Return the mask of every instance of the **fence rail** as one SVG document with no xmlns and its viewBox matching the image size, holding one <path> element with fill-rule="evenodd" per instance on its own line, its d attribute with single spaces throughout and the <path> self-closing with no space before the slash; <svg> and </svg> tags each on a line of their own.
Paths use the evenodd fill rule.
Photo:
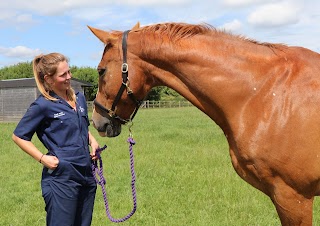
<svg viewBox="0 0 320 226">
<path fill-rule="evenodd" d="M 147 100 L 146 102 L 145 100 L 141 107 L 144 108 L 174 108 L 187 107 L 194 106 L 188 101 L 153 101 Z"/>
<path fill-rule="evenodd" d="M 188 101 L 156 101 L 146 100 L 146 102 L 145 100 L 141 106 L 141 108 L 147 108 L 145 109 L 154 108 L 174 108 L 187 107 L 194 106 Z M 93 101 L 87 101 L 88 109 L 92 109 L 93 103 Z"/>
</svg>

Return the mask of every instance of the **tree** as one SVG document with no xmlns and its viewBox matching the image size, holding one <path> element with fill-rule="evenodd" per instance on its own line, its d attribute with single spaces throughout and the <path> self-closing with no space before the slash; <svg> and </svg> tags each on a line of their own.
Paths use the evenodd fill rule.
<svg viewBox="0 0 320 226">
<path fill-rule="evenodd" d="M 87 100 L 92 100 L 94 99 L 97 92 L 98 86 L 98 74 L 97 70 L 89 67 L 85 67 L 79 68 L 75 67 L 71 67 L 71 70 L 73 77 L 90 83 L 94 86 L 86 88 L 85 93 Z"/>
<path fill-rule="evenodd" d="M 7 66 L 1 69 L 0 72 L 0 80 L 11 79 L 25 78 L 29 78 L 33 77 L 32 63 L 30 62 L 26 62 L 24 63 L 19 63 L 13 66 Z"/>
<path fill-rule="evenodd" d="M 148 94 L 146 99 L 149 100 L 159 101 L 161 98 L 161 90 L 164 88 L 161 86 L 157 87 L 152 88 Z"/>
</svg>

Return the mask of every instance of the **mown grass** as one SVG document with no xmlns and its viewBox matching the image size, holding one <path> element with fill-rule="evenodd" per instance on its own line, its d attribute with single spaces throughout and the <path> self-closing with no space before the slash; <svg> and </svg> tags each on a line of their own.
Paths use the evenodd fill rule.
<svg viewBox="0 0 320 226">
<path fill-rule="evenodd" d="M 129 220 L 121 224 L 125 226 L 183 226 L 259 225 L 263 226 L 272 225 L 280 225 L 276 212 L 269 198 L 240 179 L 232 167 L 225 137 L 221 130 L 206 116 L 194 107 L 174 109 L 141 109 L 135 118 L 132 130 L 136 143 L 134 147 L 135 163 L 137 178 L 137 191 L 138 209 L 134 216 Z M 0 194 L 0 225 L 7 226 L 32 226 L 45 225 L 45 216 L 44 205 L 41 195 L 40 181 L 42 168 L 40 164 L 22 152 L 11 140 L 11 135 L 16 123 L 1 123 L 0 128 L 1 155 Z M 130 183 L 130 176 L 127 137 L 129 133 L 127 127 L 123 127 L 123 133 L 118 138 L 100 138 L 94 128 L 90 127 L 91 131 L 99 141 L 100 145 L 107 144 L 108 148 L 102 155 L 104 163 L 104 173 L 107 179 L 109 201 L 112 215 L 116 218 L 120 218 L 130 212 L 132 207 Z M 107 219 L 105 212 L 101 189 L 98 188 L 92 225 L 96 226 L 105 225 L 116 225 Z M 320 225 L 319 203 L 315 202 L 314 225 Z M 33 140 L 38 147 L 45 152 L 43 147 L 35 136 Z"/>
</svg>

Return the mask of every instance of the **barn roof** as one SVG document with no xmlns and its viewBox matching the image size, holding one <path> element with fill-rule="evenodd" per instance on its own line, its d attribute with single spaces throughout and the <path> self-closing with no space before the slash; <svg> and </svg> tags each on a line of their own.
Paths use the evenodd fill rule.
<svg viewBox="0 0 320 226">
<path fill-rule="evenodd" d="M 0 88 L 9 88 L 26 87 L 36 87 L 36 83 L 34 78 L 21 78 L 19 79 L 14 79 L 0 80 Z M 81 87 L 92 87 L 93 85 L 91 83 L 81 80 L 74 78 L 72 78 L 72 81 L 79 83 L 80 83 Z"/>
</svg>

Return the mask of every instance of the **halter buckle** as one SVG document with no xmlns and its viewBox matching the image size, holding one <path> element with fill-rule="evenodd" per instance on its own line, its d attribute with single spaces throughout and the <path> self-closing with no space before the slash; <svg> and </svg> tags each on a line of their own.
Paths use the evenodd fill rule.
<svg viewBox="0 0 320 226">
<path fill-rule="evenodd" d="M 127 63 L 123 63 L 121 67 L 122 73 L 127 73 L 128 71 L 128 64 Z"/>
</svg>

